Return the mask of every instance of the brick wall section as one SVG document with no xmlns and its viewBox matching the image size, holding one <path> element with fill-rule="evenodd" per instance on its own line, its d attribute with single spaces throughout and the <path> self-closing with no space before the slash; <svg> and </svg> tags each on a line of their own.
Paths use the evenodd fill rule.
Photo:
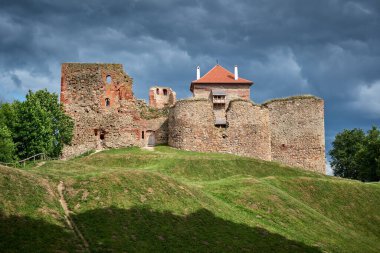
<svg viewBox="0 0 380 253">
<path fill-rule="evenodd" d="M 167 87 L 163 87 L 155 86 L 156 87 L 151 87 L 149 91 L 149 104 L 151 107 L 160 109 L 166 107 L 174 105 L 176 101 L 176 94 L 171 88 Z"/>
<path fill-rule="evenodd" d="M 258 105 L 256 105 L 249 101 L 237 100 L 235 101 L 231 101 L 227 110 L 227 118 L 228 126 L 227 131 L 229 143 L 229 152 L 241 155 L 258 158 L 265 160 L 271 160 L 271 153 L 269 121 L 269 113 L 268 109 Z"/>
<path fill-rule="evenodd" d="M 146 120 L 146 124 L 145 131 L 150 130 L 154 130 L 155 132 L 155 136 L 156 144 L 167 144 L 168 142 L 168 117 L 160 117 L 158 118 L 157 118 Z M 147 138 L 145 138 L 144 146 L 146 146 L 148 142 Z"/>
<path fill-rule="evenodd" d="M 263 105 L 269 109 L 270 119 L 271 141 L 272 159 L 284 164 L 301 167 L 310 170 L 322 173 L 325 173 L 325 145 L 324 122 L 324 100 L 311 96 L 290 97 L 292 98 L 279 99 L 268 102 Z"/>
<path fill-rule="evenodd" d="M 211 90 L 215 89 L 216 90 L 221 90 L 225 92 L 226 92 L 227 96 L 226 97 L 227 103 L 231 100 L 239 98 L 247 100 L 251 99 L 250 98 L 250 85 L 240 84 L 194 84 L 193 96 L 197 98 L 209 98 Z"/>
<path fill-rule="evenodd" d="M 226 115 L 229 127 L 225 128 L 219 128 L 214 126 L 214 115 L 212 101 L 205 99 L 191 99 L 178 101 L 169 114 L 169 145 L 180 149 L 207 152 L 223 152 L 254 157 L 266 160 L 270 160 L 271 153 L 270 149 L 269 116 L 268 109 L 255 105 L 248 101 L 233 101 L 231 102 Z"/>
<path fill-rule="evenodd" d="M 142 131 L 152 130 L 157 132 L 159 136 L 158 140 L 162 143 L 167 139 L 167 127 L 166 118 L 162 119 L 146 119 L 141 117 L 141 100 L 139 103 L 134 97 L 132 91 L 132 84 L 133 80 L 125 73 L 121 64 L 95 64 L 73 63 L 64 63 L 62 67 L 61 92 L 61 102 L 66 113 L 74 119 L 75 124 L 72 144 L 64 147 L 62 157 L 66 158 L 78 155 L 89 150 L 108 148 L 115 148 L 133 146 L 143 146 L 147 143 L 142 138 Z M 111 82 L 107 83 L 107 76 L 111 76 Z M 106 104 L 106 98 L 111 102 L 108 107 Z"/>
</svg>

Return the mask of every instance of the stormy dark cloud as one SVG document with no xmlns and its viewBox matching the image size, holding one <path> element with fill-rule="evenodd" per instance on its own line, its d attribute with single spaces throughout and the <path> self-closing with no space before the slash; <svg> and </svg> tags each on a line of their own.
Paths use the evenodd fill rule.
<svg viewBox="0 0 380 253">
<path fill-rule="evenodd" d="M 195 78 L 195 66 L 200 65 L 203 74 L 217 62 L 231 70 L 235 64 L 239 65 L 239 75 L 255 82 L 252 91 L 252 99 L 259 103 L 271 98 L 297 94 L 310 93 L 324 98 L 326 106 L 326 137 L 328 148 L 335 134 L 345 128 L 361 127 L 367 129 L 373 124 L 380 125 L 380 5 L 378 0 L 351 1 L 335 0 L 307 1 L 297 0 L 277 1 L 273 0 L 219 1 L 99 1 L 94 0 L 32 1 L 3 0 L 0 4 L 0 72 L 1 98 L 9 100 L 21 98 L 29 88 L 33 90 L 45 88 L 58 93 L 60 78 L 60 63 L 65 62 L 114 62 L 124 64 L 124 68 L 134 79 L 134 91 L 139 98 L 146 98 L 149 86 L 158 84 L 172 86 L 181 98 L 189 96 L 189 82 Z"/>
</svg>

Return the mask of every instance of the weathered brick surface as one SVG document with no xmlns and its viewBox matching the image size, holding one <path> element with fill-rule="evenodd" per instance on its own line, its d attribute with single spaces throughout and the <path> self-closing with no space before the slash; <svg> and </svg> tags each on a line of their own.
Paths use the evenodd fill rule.
<svg viewBox="0 0 380 253">
<path fill-rule="evenodd" d="M 268 126 L 269 122 L 269 118 L 268 109 L 255 105 L 248 101 L 232 101 L 226 113 L 227 120 L 230 125 L 226 128 L 214 127 L 214 118 L 213 105 L 211 101 L 206 99 L 190 99 L 186 100 L 178 101 L 175 106 L 171 109 L 169 116 L 169 145 L 178 148 L 188 150 L 208 152 L 224 152 L 255 157 L 266 160 L 270 160 L 270 135 Z"/>
<path fill-rule="evenodd" d="M 291 98 L 274 100 L 263 105 L 269 109 L 270 117 L 272 159 L 287 165 L 296 166 L 321 173 L 325 173 L 325 144 L 324 121 L 324 102 L 322 99 L 310 96 L 304 96 Z"/>
<path fill-rule="evenodd" d="M 181 149 L 206 152 L 224 152 L 280 162 L 287 165 L 296 166 L 325 174 L 325 153 L 323 100 L 308 95 L 294 98 L 279 99 L 260 106 L 245 100 L 232 100 L 226 110 L 227 128 L 219 128 L 214 125 L 214 112 L 212 102 L 208 99 L 192 99 L 179 101 L 171 110 L 169 116 L 169 145 Z"/>
<path fill-rule="evenodd" d="M 194 97 L 199 98 L 209 98 L 210 96 L 210 92 L 213 90 L 219 90 L 223 91 L 227 94 L 226 99 L 228 103 L 231 100 L 239 98 L 249 100 L 250 98 L 250 85 L 246 84 L 229 84 L 231 85 L 225 84 L 194 84 L 194 88 L 193 93 Z"/>
<path fill-rule="evenodd" d="M 154 86 L 156 87 L 151 87 L 149 91 L 149 104 L 151 107 L 160 109 L 166 107 L 174 105 L 176 101 L 176 94 L 171 88 L 167 87 Z"/>
<path fill-rule="evenodd" d="M 121 64 L 94 64 L 72 63 L 64 63 L 62 67 L 61 92 L 61 103 L 63 104 L 65 112 L 74 119 L 75 124 L 72 145 L 65 146 L 62 155 L 64 158 L 74 156 L 93 149 L 114 148 L 133 146 L 142 146 L 146 145 L 146 138 L 142 139 L 142 132 L 151 131 L 156 131 L 158 136 L 157 140 L 161 143 L 165 143 L 167 139 L 167 117 L 159 117 L 147 119 L 143 118 L 141 114 L 142 107 L 141 102 L 135 99 L 132 92 L 132 84 L 133 80 L 124 72 Z M 107 76 L 111 76 L 111 81 L 107 83 Z M 106 98 L 110 104 L 107 106 Z"/>
</svg>

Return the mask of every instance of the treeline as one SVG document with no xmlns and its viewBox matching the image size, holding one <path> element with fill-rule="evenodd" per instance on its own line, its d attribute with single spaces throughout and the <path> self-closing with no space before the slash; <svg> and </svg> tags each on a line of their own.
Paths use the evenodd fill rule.
<svg viewBox="0 0 380 253">
<path fill-rule="evenodd" d="M 58 95 L 54 93 L 49 93 L 46 89 L 35 92 L 29 91 L 24 102 L 15 101 L 11 103 L 0 103 L 0 162 L 4 162 L 9 163 L 32 156 L 39 153 L 43 153 L 52 158 L 60 156 L 64 144 L 68 144 L 71 142 L 74 123 L 63 111 L 58 101 Z"/>
<path fill-rule="evenodd" d="M 378 128 L 374 126 L 373 128 L 366 133 L 361 129 L 346 130 L 336 135 L 335 139 L 332 144 L 333 147 L 329 153 L 331 157 L 331 164 L 335 176 L 336 176 L 364 181 L 380 181 L 380 132 Z"/>
</svg>

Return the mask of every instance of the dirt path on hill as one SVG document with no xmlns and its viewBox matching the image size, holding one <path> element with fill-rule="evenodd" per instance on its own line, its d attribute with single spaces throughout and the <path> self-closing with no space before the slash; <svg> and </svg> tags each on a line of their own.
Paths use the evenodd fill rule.
<svg viewBox="0 0 380 253">
<path fill-rule="evenodd" d="M 44 161 L 37 163 L 35 167 L 33 168 L 37 168 L 40 167 L 46 163 L 47 162 Z"/>
<path fill-rule="evenodd" d="M 60 182 L 57 187 L 58 192 L 60 197 L 59 201 L 63 209 L 65 214 L 64 217 L 68 225 L 75 233 L 79 238 L 86 252 L 90 252 L 89 244 L 74 222 L 71 218 L 70 215 L 71 211 L 69 209 L 66 201 L 64 198 L 63 191 L 64 193 L 65 187 L 63 181 L 60 181 Z"/>
</svg>

